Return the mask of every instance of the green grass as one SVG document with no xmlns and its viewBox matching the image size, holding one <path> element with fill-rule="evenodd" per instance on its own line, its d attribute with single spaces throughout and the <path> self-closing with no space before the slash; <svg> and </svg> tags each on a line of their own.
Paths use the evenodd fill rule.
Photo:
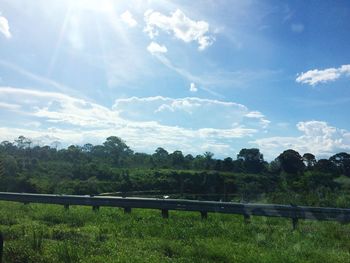
<svg viewBox="0 0 350 263">
<path fill-rule="evenodd" d="M 136 209 L 130 214 L 124 214 L 122 209 L 101 207 L 98 212 L 93 212 L 91 207 L 71 206 L 69 211 L 65 211 L 62 206 L 35 204 L 26 205 L 8 202 L 0 202 L 0 230 L 5 236 L 4 258 L 5 262 L 33 262 L 37 263 L 44 262 L 159 262 L 301 262 L 350 262 L 350 226 L 333 222 L 300 221 L 297 231 L 292 231 L 290 220 L 277 218 L 253 217 L 250 224 L 245 224 L 242 217 L 234 215 L 209 214 L 208 220 L 201 220 L 199 213 L 170 211 L 170 219 L 161 219 L 160 211 Z"/>
</svg>

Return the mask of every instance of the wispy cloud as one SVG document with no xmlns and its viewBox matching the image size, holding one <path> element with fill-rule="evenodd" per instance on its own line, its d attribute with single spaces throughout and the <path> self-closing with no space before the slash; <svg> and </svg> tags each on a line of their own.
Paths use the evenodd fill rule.
<svg viewBox="0 0 350 263">
<path fill-rule="evenodd" d="M 203 78 L 199 76 L 194 75 L 185 69 L 176 66 L 165 56 L 162 54 L 158 53 L 154 55 L 160 62 L 170 69 L 174 71 L 184 78 L 190 82 L 203 84 L 200 88 L 201 89 L 206 91 L 212 95 L 219 98 L 224 98 L 224 96 L 218 93 L 207 87 L 207 86 L 211 84 L 207 82 L 206 81 L 204 77 Z"/>
<path fill-rule="evenodd" d="M 343 76 L 350 76 L 350 66 L 349 64 L 347 65 L 342 65 L 341 67 L 337 68 L 329 68 L 322 70 L 316 69 L 301 73 L 297 75 L 296 82 L 306 84 L 312 85 L 313 86 L 320 83 L 325 83 L 331 81 L 337 80 L 339 78 Z"/>
<path fill-rule="evenodd" d="M 193 97 L 180 98 L 176 99 L 159 96 L 142 98 L 134 97 L 116 100 L 113 109 L 117 111 L 122 118 L 135 121 L 156 121 L 162 124 L 196 129 L 197 128 L 230 128 L 242 125 L 246 125 L 249 123 L 251 127 L 262 128 L 260 124 L 265 117 L 262 113 L 256 114 L 258 111 L 251 111 L 245 106 L 239 103 L 208 99 L 204 99 Z"/>
<path fill-rule="evenodd" d="M 245 71 L 215 71 L 207 72 L 200 74 L 196 75 L 186 69 L 176 65 L 171 61 L 163 54 L 158 53 L 154 56 L 164 65 L 177 73 L 189 82 L 192 83 L 196 83 L 198 89 L 203 90 L 216 97 L 222 99 L 225 97 L 214 89 L 221 88 L 241 88 L 245 87 L 249 84 L 260 79 L 272 78 L 276 79 L 281 72 L 280 70 L 267 70 Z"/>
<path fill-rule="evenodd" d="M 0 16 L 0 33 L 1 33 L 7 38 L 11 38 L 12 35 L 11 34 L 9 24 L 7 18 L 3 17 L 5 16 Z"/>
<path fill-rule="evenodd" d="M 291 24 L 291 30 L 296 33 L 302 33 L 304 30 L 304 25 L 300 23 L 296 23 L 298 24 Z"/>
<path fill-rule="evenodd" d="M 209 32 L 209 24 L 205 21 L 195 21 L 187 17 L 181 10 L 177 9 L 176 11 L 171 14 L 171 16 L 167 16 L 159 12 L 151 10 L 147 10 L 144 15 L 144 18 L 146 25 L 144 30 L 149 36 L 152 39 L 158 35 L 160 30 L 164 31 L 168 33 L 172 33 L 176 38 L 180 39 L 185 42 L 197 42 L 199 46 L 199 50 L 204 50 L 214 42 L 214 37 L 208 34 Z"/>
<path fill-rule="evenodd" d="M 61 92 L 68 93 L 73 93 L 73 90 L 68 87 L 65 85 L 48 78 L 33 73 L 17 65 L 4 60 L 0 59 L 0 66 L 4 67 L 8 69 L 12 70 L 21 75 L 46 86 L 50 86 Z"/>
<path fill-rule="evenodd" d="M 19 109 L 20 109 L 21 106 L 17 104 L 8 103 L 4 102 L 0 102 L 0 108 L 6 109 L 8 110 L 15 111 Z"/>
</svg>

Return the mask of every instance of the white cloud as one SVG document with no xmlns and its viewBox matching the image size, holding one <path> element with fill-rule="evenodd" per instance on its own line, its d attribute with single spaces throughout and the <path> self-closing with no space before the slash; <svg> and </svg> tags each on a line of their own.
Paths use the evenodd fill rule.
<svg viewBox="0 0 350 263">
<path fill-rule="evenodd" d="M 248 118 L 256 119 L 258 120 L 262 128 L 267 128 L 269 126 L 270 122 L 270 121 L 265 118 L 265 117 L 261 112 L 257 111 L 253 111 L 249 112 L 244 116 Z"/>
<path fill-rule="evenodd" d="M 159 29 L 164 31 L 168 33 L 172 33 L 177 38 L 187 42 L 197 41 L 199 50 L 203 50 L 209 46 L 214 42 L 214 38 L 208 34 L 209 30 L 209 24 L 205 21 L 196 21 L 192 20 L 185 15 L 181 10 L 177 9 L 176 11 L 171 14 L 171 16 L 167 16 L 159 12 L 156 12 L 152 10 L 147 10 L 144 15 L 144 17 L 146 24 L 144 31 L 148 33 L 149 37 L 152 39 L 159 35 Z"/>
<path fill-rule="evenodd" d="M 225 97 L 224 96 L 204 86 L 207 85 L 212 84 L 211 82 L 206 80 L 206 76 L 196 76 L 184 69 L 176 66 L 172 64 L 172 62 L 163 55 L 161 54 L 157 54 L 156 58 L 164 65 L 177 73 L 181 76 L 189 81 L 193 81 L 197 83 L 201 83 L 203 85 L 201 88 L 206 91 L 210 93 L 212 95 L 221 98 Z"/>
<path fill-rule="evenodd" d="M 325 83 L 330 81 L 334 81 L 342 76 L 350 76 L 350 66 L 349 64 L 347 65 L 342 65 L 341 67 L 337 68 L 330 68 L 322 70 L 314 69 L 315 70 L 310 70 L 304 73 L 298 74 L 296 81 L 296 82 L 309 84 L 313 86 L 319 83 Z"/>
<path fill-rule="evenodd" d="M 247 107 L 241 104 L 210 99 L 204 99 L 193 97 L 175 99 L 161 96 L 143 98 L 133 97 L 125 99 L 120 99 L 116 100 L 113 109 L 119 112 L 120 117 L 130 120 L 137 121 L 156 121 L 161 124 L 175 126 L 185 127 L 193 129 L 206 128 L 228 129 L 237 124 L 242 125 L 248 124 L 255 128 L 262 128 L 261 121 L 264 117 L 252 119 L 245 116 L 250 112 Z"/>
<path fill-rule="evenodd" d="M 195 83 L 191 82 L 193 83 L 190 83 L 190 89 L 188 89 L 192 92 L 197 92 L 198 90 L 198 88 L 197 88 Z"/>
<path fill-rule="evenodd" d="M 13 71 L 17 74 L 21 75 L 27 78 L 43 85 L 47 88 L 52 87 L 59 91 L 67 94 L 68 93 L 72 93 L 72 89 L 64 85 L 53 80 L 33 73 L 25 69 L 7 61 L 0 58 L 0 66 L 4 67 Z"/>
<path fill-rule="evenodd" d="M 148 46 L 147 49 L 151 54 L 164 53 L 168 52 L 167 51 L 167 50 L 166 46 L 162 45 L 160 45 L 157 43 L 152 41 Z"/>
<path fill-rule="evenodd" d="M 60 123 L 74 125 L 89 128 L 103 128 L 108 127 L 111 123 L 117 119 L 117 114 L 102 106 L 66 95 L 61 93 L 51 92 L 46 92 L 35 90 L 31 90 L 8 87 L 0 87 L 0 102 L 3 101 L 10 104 L 20 105 L 20 110 L 24 114 L 39 118 L 43 121 L 51 123 Z"/>
<path fill-rule="evenodd" d="M 13 104 L 4 102 L 0 102 L 0 108 L 1 108 L 14 111 L 20 109 L 21 106 L 17 104 Z"/>
<path fill-rule="evenodd" d="M 12 34 L 11 36 L 9 24 L 7 19 L 5 17 L 1 16 L 0 17 L 0 33 L 1 33 L 7 38 L 11 38 Z"/>
<path fill-rule="evenodd" d="M 245 86 L 250 83 L 254 83 L 260 80 L 270 78 L 270 79 L 277 78 L 275 77 L 282 72 L 278 70 L 270 70 L 248 71 L 222 71 L 206 72 L 199 75 L 195 75 L 191 72 L 184 68 L 178 66 L 172 63 L 165 55 L 161 54 L 157 54 L 156 58 L 164 65 L 178 74 L 190 82 L 196 83 L 201 89 L 206 91 L 212 95 L 222 99 L 226 97 L 210 88 L 215 86 L 220 87 L 239 87 L 241 88 Z"/>
<path fill-rule="evenodd" d="M 261 112 L 257 111 L 252 111 L 248 113 L 245 115 L 245 116 L 249 118 L 263 118 L 264 116 Z"/>
<path fill-rule="evenodd" d="M 292 24 L 291 26 L 291 30 L 296 33 L 300 33 L 304 31 L 304 25 L 302 24 Z"/>
<path fill-rule="evenodd" d="M 296 126 L 299 131 L 303 134 L 298 137 L 275 137 L 259 139 L 253 142 L 253 143 L 258 145 L 261 150 L 268 156 L 275 158 L 283 151 L 290 148 L 295 150 L 302 154 L 308 152 L 312 153 L 319 157 L 328 157 L 338 152 L 350 150 L 350 132 L 348 131 L 331 126 L 327 123 L 322 121 L 308 121 L 304 122 L 299 122 Z"/>
<path fill-rule="evenodd" d="M 121 136 L 134 150 L 149 152 L 160 146 L 173 150 L 179 149 L 185 152 L 197 154 L 202 153 L 203 149 L 212 151 L 219 155 L 233 155 L 232 143 L 238 139 L 249 138 L 261 128 L 258 118 L 247 126 L 245 115 L 250 111 L 245 106 L 237 103 L 195 98 L 172 99 L 163 97 L 131 98 L 117 100 L 112 108 L 105 107 L 82 99 L 76 98 L 60 93 L 31 90 L 8 87 L 0 87 L 0 102 L 7 107 L 0 109 L 0 115 L 7 117 L 11 111 L 11 119 L 2 118 L 2 126 L 0 130 L 0 140 L 12 140 L 20 135 L 24 135 L 36 140 L 41 140 L 45 142 L 58 140 L 65 144 L 101 143 L 110 135 Z M 22 121 L 17 121 L 16 116 Z M 20 105 L 14 107 L 8 105 Z"/>
<path fill-rule="evenodd" d="M 125 23 L 130 27 L 134 27 L 138 24 L 136 20 L 134 19 L 132 14 L 127 10 L 128 11 L 126 11 L 120 15 L 120 17 L 124 23 Z"/>
</svg>

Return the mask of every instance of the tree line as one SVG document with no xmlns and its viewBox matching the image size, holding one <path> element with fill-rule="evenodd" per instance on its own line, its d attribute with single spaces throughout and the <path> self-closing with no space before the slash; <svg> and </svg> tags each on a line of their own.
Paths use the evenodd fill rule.
<svg viewBox="0 0 350 263">
<path fill-rule="evenodd" d="M 262 153 L 257 148 L 241 149 L 237 156 L 220 159 L 214 158 L 214 153 L 208 152 L 194 156 L 190 154 L 185 155 L 179 150 L 169 152 L 163 148 L 158 147 L 153 154 L 135 152 L 120 138 L 116 136 L 110 136 L 100 145 L 86 144 L 82 146 L 74 145 L 59 149 L 57 141 L 49 146 L 34 146 L 32 140 L 21 135 L 14 142 L 4 141 L 0 143 L 0 191 L 7 191 L 86 194 L 94 194 L 106 191 L 127 191 L 154 190 L 168 192 L 214 194 L 224 195 L 235 194 L 248 197 L 260 194 L 281 193 L 290 191 L 304 194 L 313 191 L 322 191 L 322 193 L 334 193 L 338 191 L 345 191 L 350 175 L 350 154 L 343 152 L 334 155 L 327 159 L 318 159 L 311 153 L 301 154 L 291 149 L 285 150 L 270 162 L 265 161 Z"/>
</svg>

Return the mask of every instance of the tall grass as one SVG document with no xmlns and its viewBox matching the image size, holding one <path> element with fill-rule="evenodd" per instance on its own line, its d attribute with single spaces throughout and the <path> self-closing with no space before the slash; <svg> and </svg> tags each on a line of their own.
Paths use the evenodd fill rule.
<svg viewBox="0 0 350 263">
<path fill-rule="evenodd" d="M 242 262 L 350 262 L 350 226 L 333 222 L 300 221 L 297 231 L 292 231 L 290 220 L 277 218 L 252 217 L 250 224 L 245 224 L 242 216 L 217 214 L 208 214 L 208 220 L 201 220 L 199 213 L 170 211 L 170 218 L 165 220 L 161 218 L 160 211 L 150 210 L 134 209 L 131 214 L 125 215 L 122 209 L 112 208 L 102 208 L 97 212 L 93 212 L 90 207 L 71 207 L 69 211 L 65 211 L 62 206 L 30 204 L 26 206 L 19 204 L 7 202 L 0 202 L 0 231 L 5 235 L 5 247 L 4 256 L 5 262 L 97 262 Z M 11 219 L 13 215 L 17 216 L 15 220 Z"/>
</svg>

